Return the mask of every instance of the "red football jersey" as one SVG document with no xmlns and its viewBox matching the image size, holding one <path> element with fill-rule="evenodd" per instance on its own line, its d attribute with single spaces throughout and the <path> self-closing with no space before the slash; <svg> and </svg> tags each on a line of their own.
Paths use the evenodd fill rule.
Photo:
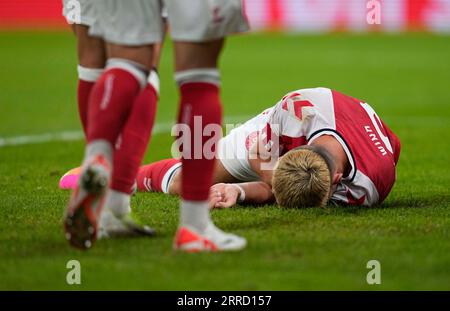
<svg viewBox="0 0 450 311">
<path fill-rule="evenodd" d="M 316 88 L 312 89 L 301 89 L 288 94 L 271 110 L 267 125 L 267 136 L 268 148 L 276 147 L 281 155 L 292 149 L 302 145 L 309 144 L 322 135 L 332 135 L 340 142 L 347 155 L 351 168 L 351 172 L 343 178 L 331 198 L 332 201 L 349 204 L 370 206 L 382 202 L 388 195 L 396 179 L 396 165 L 400 152 L 400 141 L 395 135 L 380 119 L 370 105 L 359 100 L 326 88 Z"/>
</svg>

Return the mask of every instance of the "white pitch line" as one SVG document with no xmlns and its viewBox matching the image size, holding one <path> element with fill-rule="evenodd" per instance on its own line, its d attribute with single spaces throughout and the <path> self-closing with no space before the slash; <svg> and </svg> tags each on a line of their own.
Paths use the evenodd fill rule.
<svg viewBox="0 0 450 311">
<path fill-rule="evenodd" d="M 63 131 L 61 132 L 46 133 L 35 135 L 29 135 L 6 137 L 0 137 L 0 148 L 10 146 L 15 146 L 53 142 L 62 141 L 76 141 L 85 139 L 82 131 Z M 423 116 L 419 117 L 413 116 L 386 116 L 385 119 L 393 122 L 412 123 L 416 124 L 434 122 L 428 126 L 437 126 L 448 125 L 449 121 L 449 116 Z M 156 134 L 170 133 L 173 125 L 173 122 L 162 122 L 154 124 L 153 134 L 158 135 Z M 248 115 L 242 115 L 238 116 L 230 116 L 224 118 L 224 124 L 233 124 L 246 121 L 254 116 Z"/>
<path fill-rule="evenodd" d="M 36 144 L 52 142 L 65 141 L 78 141 L 84 139 L 84 135 L 82 131 L 61 131 L 63 132 L 46 133 L 35 135 L 28 135 L 8 137 L 0 137 L 0 148 L 8 146 L 16 146 L 32 144 Z M 160 134 L 166 133 L 170 133 L 174 123 L 170 122 L 162 122 L 160 123 L 155 123 L 152 133 L 155 135 Z M 224 122 L 226 123 L 241 122 L 247 120 L 250 116 L 232 116 L 230 117 L 226 117 Z"/>
</svg>

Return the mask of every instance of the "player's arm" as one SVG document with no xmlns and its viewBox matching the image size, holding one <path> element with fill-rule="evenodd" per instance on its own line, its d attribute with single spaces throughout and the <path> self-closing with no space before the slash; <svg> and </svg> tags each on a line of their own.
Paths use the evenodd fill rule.
<svg viewBox="0 0 450 311">
<path fill-rule="evenodd" d="M 220 183 L 211 187 L 210 194 L 210 208 L 228 208 L 233 206 L 238 203 L 257 204 L 269 203 L 274 202 L 274 197 L 272 191 L 271 186 L 264 182 L 247 182 L 249 183 L 230 184 Z"/>
<path fill-rule="evenodd" d="M 261 181 L 269 185 L 273 184 L 272 183 L 273 172 L 276 162 L 272 156 L 271 152 L 269 151 L 265 142 L 266 139 L 262 134 L 258 139 L 256 143 L 250 148 L 248 155 L 248 159 L 250 166 L 255 173 L 260 177 Z"/>
</svg>

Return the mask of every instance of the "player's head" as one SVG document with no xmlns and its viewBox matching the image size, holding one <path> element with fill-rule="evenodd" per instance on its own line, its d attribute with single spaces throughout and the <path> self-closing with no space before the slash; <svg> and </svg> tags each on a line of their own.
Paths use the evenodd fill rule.
<svg viewBox="0 0 450 311">
<path fill-rule="evenodd" d="M 272 183 L 273 192 L 277 202 L 280 206 L 288 208 L 297 208 L 319 206 L 323 206 L 328 202 L 333 184 L 333 177 L 335 169 L 335 165 L 332 157 L 328 151 L 322 147 L 318 146 L 303 146 L 290 151 L 280 158 L 279 162 L 274 172 Z"/>
</svg>

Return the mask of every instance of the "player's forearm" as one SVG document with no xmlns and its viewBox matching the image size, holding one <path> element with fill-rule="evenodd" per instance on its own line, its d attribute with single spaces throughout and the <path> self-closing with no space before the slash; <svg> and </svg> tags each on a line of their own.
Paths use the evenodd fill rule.
<svg viewBox="0 0 450 311">
<path fill-rule="evenodd" d="M 272 182 L 273 170 L 267 169 L 264 168 L 264 164 L 266 164 L 265 162 L 258 158 L 256 159 L 249 159 L 250 166 L 255 173 L 259 176 L 261 181 L 269 185 L 271 185 Z"/>
<path fill-rule="evenodd" d="M 250 182 L 244 183 L 237 184 L 242 188 L 244 192 L 244 198 L 243 202 L 247 203 L 256 204 L 260 204 L 274 202 L 274 198 L 271 186 L 264 182 Z"/>
<path fill-rule="evenodd" d="M 272 185 L 272 180 L 274 163 L 272 160 L 271 154 L 263 147 L 263 143 L 259 141 L 259 142 L 252 147 L 249 152 L 248 159 L 250 166 L 255 173 L 259 176 L 261 181 L 267 183 L 265 184 Z"/>
</svg>

